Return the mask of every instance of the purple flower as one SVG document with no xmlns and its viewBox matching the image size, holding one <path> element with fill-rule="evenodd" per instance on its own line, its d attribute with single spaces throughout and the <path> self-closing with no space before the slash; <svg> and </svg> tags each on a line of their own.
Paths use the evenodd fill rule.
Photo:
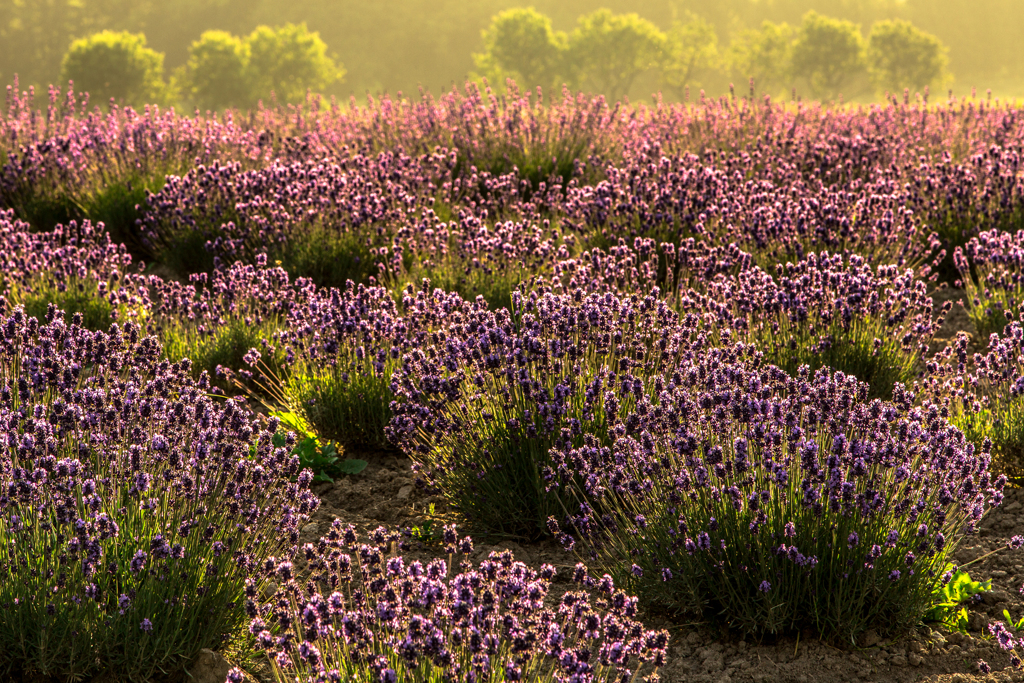
<svg viewBox="0 0 1024 683">
<path fill-rule="evenodd" d="M 149 632 L 152 631 L 153 627 L 152 623 L 148 618 L 144 618 L 140 624 L 140 629 L 145 632 Z"/>
<path fill-rule="evenodd" d="M 1007 651 L 1011 651 L 1015 649 L 1016 643 L 1013 636 L 1002 622 L 994 622 L 989 624 L 988 629 L 990 634 L 994 636 L 997 642 L 1002 649 Z"/>
<path fill-rule="evenodd" d="M 130 571 L 134 574 L 139 574 L 145 566 L 149 554 L 142 550 L 138 550 L 133 557 L 130 563 Z"/>
<path fill-rule="evenodd" d="M 758 589 L 761 592 L 766 593 L 771 590 L 771 585 L 766 579 L 759 584 Z"/>
</svg>

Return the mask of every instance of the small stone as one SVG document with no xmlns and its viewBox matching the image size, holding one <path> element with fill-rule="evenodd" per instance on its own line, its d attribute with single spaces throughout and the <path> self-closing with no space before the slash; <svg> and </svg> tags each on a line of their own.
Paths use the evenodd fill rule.
<svg viewBox="0 0 1024 683">
<path fill-rule="evenodd" d="M 702 665 L 705 673 L 714 673 L 723 671 L 725 667 L 724 663 L 724 659 L 721 653 L 707 648 L 699 654 L 702 661 Z"/>
<path fill-rule="evenodd" d="M 902 667 L 906 666 L 908 663 L 908 658 L 902 655 L 896 655 L 891 658 L 890 662 L 893 666 Z"/>
<path fill-rule="evenodd" d="M 1004 507 L 1000 508 L 1005 512 L 1014 512 L 1021 509 L 1022 505 L 1019 501 L 1015 501 Z"/>
<path fill-rule="evenodd" d="M 875 629 L 871 629 L 862 634 L 860 640 L 860 647 L 872 647 L 882 641 L 881 638 Z"/>
<path fill-rule="evenodd" d="M 977 612 L 970 612 L 968 620 L 968 630 L 974 632 L 980 632 L 984 631 L 989 622 L 989 620 L 987 616 Z"/>
<path fill-rule="evenodd" d="M 413 490 L 413 485 L 405 485 L 400 488 L 397 494 L 397 499 L 402 500 L 409 499 Z"/>
<path fill-rule="evenodd" d="M 272 581 L 268 581 L 265 585 L 262 591 L 265 599 L 269 599 L 273 597 L 278 592 L 279 588 L 277 584 Z"/>
<path fill-rule="evenodd" d="M 908 655 L 908 660 L 911 665 L 916 667 L 921 665 L 923 662 L 923 658 L 919 653 L 913 652 Z"/>
<path fill-rule="evenodd" d="M 959 674 L 955 674 L 952 678 L 952 683 L 967 683 L 967 679 L 963 675 Z"/>
<path fill-rule="evenodd" d="M 200 652 L 189 672 L 192 680 L 196 683 L 224 683 L 232 667 L 230 663 L 220 654 L 204 647 Z"/>
<path fill-rule="evenodd" d="M 319 529 L 318 524 L 314 522 L 310 522 L 302 527 L 300 531 L 300 537 L 307 539 L 314 537 L 319 533 Z"/>
<path fill-rule="evenodd" d="M 981 594 L 983 603 L 987 605 L 995 605 L 1007 602 L 1010 600 L 1010 596 L 1007 591 L 999 590 L 993 590 Z"/>
</svg>

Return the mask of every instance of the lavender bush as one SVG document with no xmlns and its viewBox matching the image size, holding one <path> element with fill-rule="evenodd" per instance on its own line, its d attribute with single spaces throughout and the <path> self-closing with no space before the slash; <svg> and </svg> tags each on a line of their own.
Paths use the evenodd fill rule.
<svg viewBox="0 0 1024 683">
<path fill-rule="evenodd" d="M 513 292 L 513 310 L 481 311 L 465 320 L 457 319 L 436 334 L 435 344 L 407 352 L 393 384 L 396 396 L 388 437 L 413 457 L 416 470 L 472 522 L 490 531 L 533 538 L 545 533 L 545 520 L 559 505 L 547 490 L 548 450 L 556 445 L 578 444 L 588 435 L 602 444 L 612 438 L 610 430 L 617 419 L 630 420 L 640 397 L 658 388 L 661 375 L 690 343 L 691 329 L 674 326 L 676 315 L 654 296 L 583 295 L 582 291 L 560 296 L 539 290 Z"/>
<path fill-rule="evenodd" d="M 180 272 L 209 272 L 218 259 L 226 264 L 241 258 L 251 263 L 259 253 L 266 253 L 272 261 L 279 261 L 292 275 L 312 278 L 324 286 L 341 286 L 348 279 L 364 282 L 379 274 L 379 249 L 393 247 L 394 232 L 412 218 L 423 204 L 433 205 L 431 194 L 439 183 L 434 176 L 448 173 L 446 157 L 415 159 L 400 154 L 382 153 L 373 159 L 358 155 L 338 160 L 307 160 L 290 163 L 275 162 L 263 169 L 245 171 L 240 163 L 199 165 L 183 176 L 169 177 L 165 188 L 147 199 L 148 209 L 144 224 L 146 243 L 158 259 Z"/>
<path fill-rule="evenodd" d="M 1021 272 L 1024 265 L 1024 230 L 1013 233 L 992 230 L 981 233 L 955 252 L 954 257 L 966 295 L 965 302 L 972 322 L 983 339 L 994 333 L 1001 333 L 1008 322 L 1014 320 L 1019 313 L 1020 306 L 1024 304 L 1024 277 Z"/>
<path fill-rule="evenodd" d="M 615 588 L 612 577 L 592 578 L 584 565 L 577 565 L 572 575 L 577 587 L 556 598 L 551 594 L 555 568 L 546 564 L 537 571 L 515 561 L 511 551 L 493 552 L 477 566 L 463 558 L 457 573 L 452 565 L 456 551 L 466 557 L 474 547 L 469 537 L 458 540 L 453 526 L 444 531 L 450 559 L 424 563 L 397 555 L 397 534 L 379 528 L 370 534 L 370 544 L 360 543 L 353 528 L 336 521 L 326 538 L 302 548 L 313 576 L 304 585 L 297 581 L 292 563 L 284 562 L 275 567 L 282 588 L 276 600 L 251 621 L 250 630 L 272 661 L 276 681 L 446 681 L 471 682 L 583 680 L 591 681 L 658 680 L 657 669 L 665 663 L 669 633 L 647 630 L 638 620 L 636 599 Z"/>
<path fill-rule="evenodd" d="M 915 379 L 935 331 L 939 329 L 952 303 L 947 302 L 938 316 L 933 315 L 933 304 L 925 283 L 915 277 L 915 272 L 885 265 L 873 268 L 858 256 L 823 255 L 810 254 L 801 261 L 777 266 L 775 278 L 755 267 L 732 277 L 722 275 L 701 284 L 707 295 L 692 289 L 679 300 L 679 310 L 696 310 L 709 312 L 711 331 L 732 330 L 734 337 L 756 345 L 770 361 L 792 374 L 805 364 L 813 371 L 821 367 L 834 368 L 868 383 L 871 397 L 891 398 L 895 383 L 909 384 Z"/>
<path fill-rule="evenodd" d="M 388 290 L 382 287 L 367 287 L 349 282 L 344 289 L 319 290 L 306 305 L 296 308 L 289 320 L 288 330 L 276 338 L 295 354 L 287 378 L 276 385 L 265 364 L 254 355 L 258 372 L 285 405 L 304 417 L 317 433 L 350 444 L 381 448 L 395 445 L 387 436 L 387 428 L 392 419 L 395 382 L 407 354 L 418 356 L 439 344 L 451 324 L 474 324 L 491 316 L 482 297 L 473 302 L 431 286 L 430 280 L 424 280 L 419 288 L 407 284 L 397 306 Z"/>
<path fill-rule="evenodd" d="M 409 344 L 418 345 L 423 339 L 399 312 L 388 291 L 380 287 L 367 287 L 349 281 L 344 289 L 318 289 L 301 305 L 291 310 L 286 328 L 274 337 L 274 344 L 286 348 L 290 359 L 284 372 L 276 372 L 260 351 L 252 348 L 248 358 L 255 381 L 281 404 L 302 417 L 318 435 L 348 444 L 380 448 L 387 445 L 384 430 L 391 417 L 390 404 L 393 399 L 390 383 L 402 350 Z"/>
<path fill-rule="evenodd" d="M 94 225 L 87 220 L 80 226 L 74 222 L 45 233 L 32 233 L 27 224 L 13 218 L 13 211 L 0 212 L 0 284 L 8 311 L 18 305 L 24 306 L 27 315 L 42 320 L 52 302 L 69 315 L 81 313 L 83 326 L 92 330 L 106 330 L 112 321 L 128 319 L 144 320 L 148 312 L 146 299 L 122 285 L 133 269 L 131 258 L 123 246 L 112 243 L 102 224 Z"/>
<path fill-rule="evenodd" d="M 964 432 L 974 444 L 989 443 L 998 466 L 1010 472 L 1019 480 L 1024 466 L 1024 328 L 1016 321 L 1007 326 L 1002 335 L 992 333 L 985 353 L 969 353 L 970 338 L 962 331 L 953 342 L 929 361 L 923 385 L 932 400 L 942 406 L 944 416 Z"/>
<path fill-rule="evenodd" d="M 211 402 L 207 376 L 192 380 L 189 362 L 159 361 L 160 347 L 153 337 L 141 338 L 136 325 L 112 326 L 108 335 L 81 328 L 79 314 L 68 324 L 52 305 L 42 325 L 18 308 L 0 326 L 0 416 L 5 426 L 0 468 L 0 529 L 8 542 L 0 550 L 0 666 L 4 676 L 85 677 L 105 672 L 118 680 L 140 681 L 181 670 L 204 648 L 246 647 L 244 601 L 247 581 L 261 586 L 263 562 L 288 555 L 298 541 L 298 526 L 317 508 L 318 500 L 308 491 L 309 471 L 297 472 L 297 459 L 270 443 L 276 424 L 264 425 L 238 401 Z"/>
<path fill-rule="evenodd" d="M 893 403 L 866 400 L 868 386 L 840 373 L 818 372 L 812 377 L 804 367 L 793 379 L 773 366 L 759 368 L 741 355 L 717 350 L 686 361 L 662 391 L 643 396 L 632 424 L 613 424 L 614 441 L 604 445 L 588 435 L 579 447 L 552 449 L 551 458 L 564 499 L 576 497 L 563 514 L 561 541 L 611 568 L 614 577 L 651 607 L 695 613 L 750 633 L 783 633 L 809 628 L 827 638 L 848 641 L 869 628 L 896 634 L 916 623 L 928 607 L 962 535 L 973 533 L 987 506 L 1000 503 L 1005 478 L 991 480 L 988 453 L 977 453 L 962 434 L 939 416 L 939 407 L 912 408 L 913 398 L 897 384 Z"/>
<path fill-rule="evenodd" d="M 257 256 L 255 265 L 236 263 L 209 276 L 204 273 L 194 274 L 187 285 L 153 276 L 131 278 L 128 286 L 149 301 L 150 314 L 146 330 L 160 339 L 166 356 L 172 360 L 191 359 L 195 373 L 206 372 L 212 377 L 234 373 L 245 368 L 244 357 L 253 346 L 262 349 L 266 364 L 276 372 L 283 373 L 288 364 L 287 349 L 272 345 L 293 310 L 303 305 L 311 295 L 308 281 L 291 282 L 287 272 L 278 267 L 268 267 L 265 256 Z"/>
</svg>

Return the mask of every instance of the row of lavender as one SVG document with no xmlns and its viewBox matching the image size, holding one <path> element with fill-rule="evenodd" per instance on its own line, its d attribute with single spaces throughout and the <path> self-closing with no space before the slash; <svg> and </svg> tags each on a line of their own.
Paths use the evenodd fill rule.
<svg viewBox="0 0 1024 683">
<path fill-rule="evenodd" d="M 37 233 L 9 212 L 0 221 L 5 314 L 2 413 L 9 422 L 0 496 L 0 527 L 20 541 L 3 549 L 0 601 L 8 671 L 88 675 L 101 666 L 138 680 L 182 665 L 204 646 L 269 652 L 280 678 L 319 680 L 515 680 L 549 676 L 596 680 L 653 672 L 664 660 L 666 637 L 637 623 L 638 610 L 683 609 L 752 633 L 813 629 L 843 641 L 870 627 L 895 633 L 917 622 L 952 571 L 951 552 L 1001 494 L 1022 442 L 1021 237 L 1004 231 L 1018 221 L 1020 136 L 1016 110 L 969 103 L 928 110 L 905 106 L 862 112 L 791 110 L 763 103 L 705 102 L 696 108 L 615 108 L 577 98 L 540 109 L 525 99 L 491 100 L 472 93 L 414 106 L 387 101 L 367 110 L 267 112 L 245 125 L 157 114 L 80 115 L 70 100 L 39 121 L 13 97 L 4 193 L 17 215 L 41 217 L 61 202 L 88 216 L 119 187 L 131 197 L 151 174 L 160 181 L 132 213 L 132 243 L 191 280 L 140 274 L 126 248 L 88 221 Z M 378 531 L 366 546 L 340 526 L 316 545 L 297 548 L 297 529 L 317 505 L 277 423 L 249 412 L 242 401 L 209 398 L 241 390 L 288 406 L 323 436 L 348 443 L 399 446 L 413 459 L 422 484 L 440 493 L 475 528 L 529 538 L 551 536 L 610 575 L 592 579 L 581 566 L 573 578 L 590 593 L 568 592 L 550 609 L 551 567 L 534 573 L 503 554 L 475 566 L 408 563 L 394 553 L 401 536 Z M 932 354 L 933 338 L 950 306 L 934 309 L 935 277 L 962 279 L 978 330 L 994 332 L 986 352 L 972 354 L 965 336 Z M 448 533 L 449 554 L 472 548 Z M 1017 639 L 1000 630 L 1000 644 L 1013 651 Z M 263 590 L 271 579 L 284 588 L 270 598 Z"/>
<path fill-rule="evenodd" d="M 4 158 L 0 195 L 19 217 L 45 229 L 71 218 L 101 220 L 137 253 L 192 271 L 271 242 L 292 275 L 312 275 L 322 284 L 342 284 L 348 275 L 367 278 L 388 261 L 365 252 L 400 246 L 407 262 L 415 251 L 447 247 L 438 235 L 418 246 L 421 228 L 403 235 L 430 208 L 455 230 L 445 233 L 451 243 L 471 239 L 476 220 L 532 219 L 538 212 L 556 222 L 557 232 L 597 242 L 636 234 L 672 242 L 688 234 L 724 244 L 734 240 L 765 263 L 813 250 L 851 248 L 896 264 L 929 249 L 934 231 L 948 248 L 944 277 L 953 275 L 952 250 L 980 230 L 1013 227 L 1021 222 L 1021 126 L 1016 108 L 967 100 L 931 108 L 908 104 L 839 111 L 742 99 L 704 100 L 694 107 L 614 106 L 565 93 L 550 106 L 512 88 L 501 96 L 473 88 L 415 102 L 387 99 L 362 107 L 324 107 L 315 99 L 292 111 L 264 110 L 224 118 L 184 117 L 169 111 L 90 113 L 73 91 L 52 90 L 45 115 L 16 87 L 8 89 L 8 114 L 0 123 L 0 150 Z M 361 260 L 324 273 L 324 260 L 302 252 L 302 237 L 314 232 L 341 242 L 334 254 L 356 250 Z M 178 179 L 162 191 L 169 176 Z"/>
<path fill-rule="evenodd" d="M 197 398 L 220 391 L 192 378 L 190 357 L 247 365 L 237 379 L 269 383 L 320 432 L 351 442 L 383 440 L 400 445 L 415 461 L 423 482 L 443 494 L 473 526 L 529 537 L 553 533 L 568 546 L 614 568 L 614 557 L 636 558 L 627 571 L 610 570 L 616 584 L 628 586 L 648 608 L 661 606 L 725 615 L 727 623 L 751 631 L 779 632 L 808 626 L 833 638 L 885 623 L 899 631 L 928 609 L 934 588 L 952 568 L 948 556 L 989 505 L 998 503 L 1004 478 L 993 479 L 988 441 L 982 452 L 946 419 L 958 420 L 971 436 L 985 435 L 979 416 L 1002 425 L 1017 407 L 1023 334 L 1013 322 L 970 366 L 963 340 L 933 357 L 926 355 L 937 324 L 924 282 L 912 270 L 867 265 L 859 256 L 810 256 L 771 277 L 741 253 L 689 245 L 669 253 L 681 277 L 721 270 L 700 289 L 666 300 L 654 281 L 659 250 L 643 242 L 556 263 L 552 277 L 512 291 L 510 308 L 495 311 L 482 299 L 409 286 L 397 304 L 385 287 L 322 288 L 305 279 L 295 282 L 264 259 L 195 277 L 193 285 L 133 274 L 125 249 L 88 225 L 37 234 L 8 217 L 4 234 L 10 279 L 6 303 L 37 311 L 37 319 L 14 309 L 9 327 L 47 336 L 66 334 L 52 300 L 69 308 L 85 303 L 96 324 L 117 318 L 134 340 L 146 331 L 149 356 L 112 362 L 114 371 L 173 371 L 183 391 Z M 41 424 L 66 416 L 70 399 L 91 401 L 96 418 L 74 410 L 60 437 L 35 454 L 46 432 L 11 444 L 9 517 L 12 532 L 44 510 L 57 516 L 40 522 L 48 549 L 71 543 L 54 568 L 21 570 L 62 591 L 77 612 L 80 587 L 105 607 L 92 618 L 143 614 L 129 610 L 142 585 L 137 577 L 172 523 L 158 517 L 123 547 L 114 533 L 90 525 L 125 524 L 138 508 L 191 492 L 203 447 L 193 457 L 139 458 L 168 437 L 145 400 L 128 412 L 120 395 L 72 390 L 81 380 L 106 385 L 95 357 L 67 361 L 68 372 L 11 346 L 11 412 Z M 418 670 L 427 654 L 433 666 L 456 666 L 461 675 L 514 675 L 469 656 L 452 663 L 460 631 L 447 630 L 434 599 L 416 598 L 435 623 L 388 619 L 389 627 L 412 638 L 401 663 L 380 658 L 391 648 L 367 650 L 365 660 L 338 659 L 343 642 L 381 642 L 358 630 L 378 628 L 376 612 L 360 618 L 374 623 L 334 632 L 351 611 L 326 606 L 342 580 L 374 582 L 375 560 L 361 574 L 323 574 L 323 588 L 292 586 L 296 547 L 218 539 L 223 525 L 204 516 L 220 512 L 231 476 L 210 475 L 198 521 L 179 527 L 180 539 L 204 525 L 211 545 L 177 552 L 215 573 L 217 557 L 230 548 L 276 556 L 253 563 L 263 574 L 232 576 L 235 591 L 275 575 L 289 587 L 272 608 L 246 603 L 256 625 L 248 636 L 272 652 L 283 673 L 294 667 L 329 675 L 341 662 L 384 678 L 389 670 Z M 111 421 L 115 455 L 83 465 L 91 445 L 75 446 L 78 459 L 56 458 L 71 427 Z M 9 609 L 27 601 L 21 618 L 56 617 L 59 601 L 39 604 L 40 585 L 31 581 L 4 598 Z M 105 472 L 110 487 L 122 482 L 109 507 L 87 481 L 67 481 L 62 467 Z M 88 658 L 40 662 L 22 640 L 14 661 L 49 671 L 89 669 Z M 301 557 L 316 566 L 349 566 L 336 546 L 311 547 Z M 88 332 L 78 311 L 71 331 L 85 348 L 107 347 L 106 334 Z M 539 667 L 566 654 L 554 648 L 511 662 L 512 668 Z M 399 564 L 379 581 L 442 579 Z M 127 406 L 154 391 L 143 377 L 129 378 Z M 245 448 L 224 448 L 224 467 L 251 467 Z M 494 616 L 482 634 L 496 630 L 488 658 L 501 654 L 499 633 L 510 639 L 518 628 L 498 628 Z M 629 656 L 604 652 L 618 641 L 594 643 L 604 664 L 628 664 Z M 919 397 L 904 388 L 927 358 L 926 379 Z M 295 461 L 277 449 L 281 485 L 294 476 Z M 284 514 L 292 530 L 316 505 L 308 501 Z M 615 647 L 660 661 L 643 639 Z M 104 562 L 112 584 L 104 593 L 88 580 Z M 168 401 L 157 401 L 181 428 L 196 425 Z M 248 427 L 234 419 L 250 443 L 257 432 L 267 441 L 274 424 Z M 250 527 L 267 515 L 272 499 L 250 504 Z M 190 480 L 142 498 L 157 478 Z M 160 621 L 152 603 L 140 624 L 143 636 Z M 66 497 L 84 485 L 86 517 Z M 814 373 L 801 361 L 847 368 Z M 29 376 L 46 399 L 29 396 Z M 222 380 L 230 381 L 229 365 L 217 364 Z M 852 599 L 821 601 L 838 590 Z M 566 666 L 580 668 L 581 647 Z M 17 573 L 18 553 L 4 560 Z"/>
</svg>

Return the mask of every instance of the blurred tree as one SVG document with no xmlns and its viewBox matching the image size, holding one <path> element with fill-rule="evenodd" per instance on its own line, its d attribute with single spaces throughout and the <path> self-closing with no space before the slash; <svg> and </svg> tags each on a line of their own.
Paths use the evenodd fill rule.
<svg viewBox="0 0 1024 683">
<path fill-rule="evenodd" d="M 163 55 L 147 47 L 145 35 L 126 32 L 103 31 L 74 41 L 65 56 L 61 68 L 62 80 L 73 80 L 76 91 L 89 93 L 93 103 L 104 104 L 111 98 L 121 104 L 139 106 L 149 103 L 163 104 L 170 99 L 169 89 L 163 79 Z"/>
<path fill-rule="evenodd" d="M 777 24 L 769 21 L 764 21 L 759 29 L 750 29 L 740 32 L 730 44 L 726 60 L 734 77 L 743 82 L 753 79 L 755 88 L 762 93 L 773 94 L 786 85 L 789 72 L 794 29 L 785 22 Z"/>
<path fill-rule="evenodd" d="M 260 98 L 269 98 L 271 91 L 275 93 L 278 102 L 299 103 L 304 101 L 307 89 L 319 92 L 331 84 L 344 78 L 345 70 L 327 55 L 327 47 L 317 32 L 310 32 L 305 23 L 297 24 L 288 23 L 280 27 L 258 26 L 246 40 L 250 53 L 247 79 L 252 86 L 254 94 Z"/>
<path fill-rule="evenodd" d="M 489 27 L 483 33 L 485 52 L 473 55 L 474 61 L 481 74 L 489 78 L 494 83 L 501 85 L 506 77 L 513 77 L 524 90 L 539 85 L 551 92 L 558 87 L 563 68 L 563 60 L 567 42 L 565 33 L 552 31 L 551 19 L 530 7 L 507 10 L 494 16 Z"/>
<path fill-rule="evenodd" d="M 806 79 L 813 96 L 819 100 L 826 101 L 837 99 L 844 87 L 851 86 L 855 78 L 864 71 L 864 42 L 858 27 L 850 22 L 820 15 L 812 10 L 805 14 L 792 49 L 792 72 L 794 76 Z"/>
<path fill-rule="evenodd" d="M 717 35 L 713 26 L 703 18 L 687 12 L 686 22 L 674 21 L 667 35 L 665 44 L 664 59 L 661 67 L 663 84 L 681 99 L 687 87 L 701 87 L 709 74 L 719 68 L 720 63 Z"/>
<path fill-rule="evenodd" d="M 666 36 L 653 24 L 634 13 L 617 15 L 606 9 L 601 9 L 579 18 L 577 27 L 570 37 L 567 53 L 568 68 L 574 77 L 576 87 L 602 93 L 612 101 L 620 100 L 626 95 L 637 76 L 659 65 L 665 48 Z"/>
<path fill-rule="evenodd" d="M 242 109 L 253 102 L 252 89 L 248 79 L 248 69 L 250 52 L 249 45 L 240 38 L 224 31 L 206 31 L 190 45 L 188 61 L 177 74 L 181 95 L 202 110 L 215 110 L 234 107 Z"/>
<path fill-rule="evenodd" d="M 880 93 L 886 90 L 894 96 L 906 89 L 919 92 L 929 85 L 941 86 L 947 78 L 947 49 L 937 37 L 916 27 L 908 21 L 896 19 L 880 21 L 873 25 L 869 36 L 868 63 L 872 79 Z"/>
</svg>

